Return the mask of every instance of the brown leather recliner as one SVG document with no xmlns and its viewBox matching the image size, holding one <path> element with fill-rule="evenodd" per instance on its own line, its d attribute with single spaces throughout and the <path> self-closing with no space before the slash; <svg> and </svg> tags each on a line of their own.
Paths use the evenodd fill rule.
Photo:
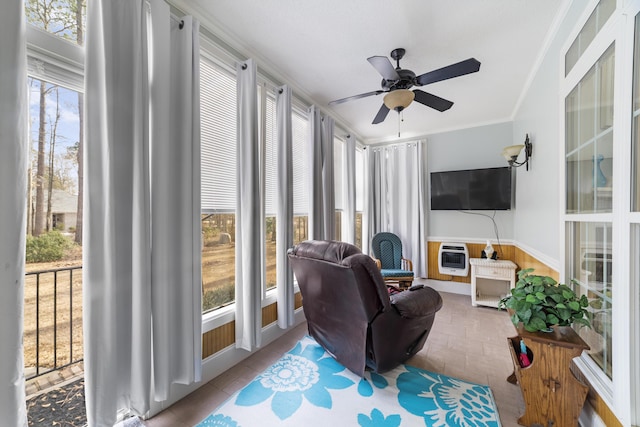
<svg viewBox="0 0 640 427">
<path fill-rule="evenodd" d="M 406 361 L 423 347 L 432 326 L 436 312 L 442 307 L 442 299 L 434 289 L 417 285 L 408 290 L 390 296 L 380 272 L 372 258 L 364 254 L 355 246 L 344 242 L 326 241 L 305 241 L 289 250 L 288 255 L 302 294 L 304 311 L 310 335 L 342 364 L 354 373 L 362 376 L 366 368 L 378 372 L 388 371 Z"/>
</svg>

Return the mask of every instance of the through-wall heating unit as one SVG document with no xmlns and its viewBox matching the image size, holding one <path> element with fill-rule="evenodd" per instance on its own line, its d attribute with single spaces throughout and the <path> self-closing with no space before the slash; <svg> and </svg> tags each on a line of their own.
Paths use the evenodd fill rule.
<svg viewBox="0 0 640 427">
<path fill-rule="evenodd" d="M 467 246 L 465 243 L 443 242 L 440 245 L 438 257 L 438 265 L 439 273 L 443 275 L 463 276 L 467 276 L 469 269 L 469 255 Z"/>
</svg>

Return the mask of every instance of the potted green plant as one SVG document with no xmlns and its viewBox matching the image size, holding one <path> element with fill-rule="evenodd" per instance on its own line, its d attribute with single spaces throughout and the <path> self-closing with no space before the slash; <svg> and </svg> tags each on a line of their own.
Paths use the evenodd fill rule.
<svg viewBox="0 0 640 427">
<path fill-rule="evenodd" d="M 511 294 L 499 301 L 498 307 L 509 311 L 514 325 L 521 323 L 524 329 L 529 332 L 544 331 L 552 331 L 551 326 L 569 326 L 576 322 L 591 328 L 588 309 L 589 303 L 585 295 L 578 297 L 570 287 L 564 284 L 558 284 L 552 277 L 529 274 L 534 270 L 530 268 L 518 271 L 518 280 L 515 287 L 511 290 Z"/>
</svg>

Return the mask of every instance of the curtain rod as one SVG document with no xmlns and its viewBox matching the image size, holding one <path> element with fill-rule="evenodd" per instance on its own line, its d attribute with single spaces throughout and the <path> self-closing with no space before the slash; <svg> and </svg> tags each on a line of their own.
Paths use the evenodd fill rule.
<svg viewBox="0 0 640 427">
<path fill-rule="evenodd" d="M 179 29 L 183 29 L 184 25 L 184 20 L 180 17 L 177 16 L 172 13 L 170 13 L 170 19 L 172 19 L 174 21 L 179 23 Z"/>
</svg>

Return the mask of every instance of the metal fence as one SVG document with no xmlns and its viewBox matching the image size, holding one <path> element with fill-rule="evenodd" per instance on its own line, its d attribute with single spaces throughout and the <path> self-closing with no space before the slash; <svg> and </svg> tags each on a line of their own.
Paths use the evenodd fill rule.
<svg viewBox="0 0 640 427">
<path fill-rule="evenodd" d="M 26 273 L 25 282 L 24 332 L 23 337 L 24 346 L 25 374 L 27 379 L 34 378 L 53 371 L 59 370 L 83 360 L 82 331 L 82 265 L 30 272 Z"/>
</svg>

